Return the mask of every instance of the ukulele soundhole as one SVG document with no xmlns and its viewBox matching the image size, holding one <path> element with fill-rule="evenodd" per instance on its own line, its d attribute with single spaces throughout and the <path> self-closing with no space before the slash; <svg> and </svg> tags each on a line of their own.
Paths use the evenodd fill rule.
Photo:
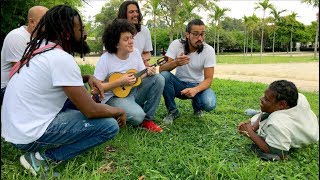
<svg viewBox="0 0 320 180">
<path fill-rule="evenodd" d="M 126 90 L 127 89 L 123 86 L 122 85 L 122 90 Z"/>
</svg>

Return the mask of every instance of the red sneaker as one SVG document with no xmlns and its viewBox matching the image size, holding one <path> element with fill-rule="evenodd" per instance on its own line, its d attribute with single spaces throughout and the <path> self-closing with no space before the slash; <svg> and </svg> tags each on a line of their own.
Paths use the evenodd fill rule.
<svg viewBox="0 0 320 180">
<path fill-rule="evenodd" d="M 144 120 L 140 125 L 141 127 L 149 131 L 156 132 L 162 132 L 163 130 L 160 126 L 156 125 L 152 120 Z"/>
</svg>

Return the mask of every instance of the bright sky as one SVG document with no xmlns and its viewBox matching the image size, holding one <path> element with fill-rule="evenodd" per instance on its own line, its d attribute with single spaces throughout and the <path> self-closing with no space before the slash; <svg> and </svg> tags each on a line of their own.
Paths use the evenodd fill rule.
<svg viewBox="0 0 320 180">
<path fill-rule="evenodd" d="M 286 12 L 282 13 L 281 16 L 287 15 L 292 13 L 290 12 L 297 12 L 297 20 L 307 25 L 311 25 L 311 22 L 316 20 L 316 14 L 319 10 L 311 6 L 303 3 L 299 0 L 270 0 L 269 2 L 275 6 L 278 11 L 286 9 Z M 250 17 L 254 12 L 254 8 L 259 0 L 221 0 L 217 2 L 218 6 L 222 8 L 228 8 L 232 10 L 226 12 L 227 16 L 235 18 L 240 19 L 245 15 Z M 86 5 L 80 10 L 87 18 L 92 17 L 96 14 L 100 12 L 102 7 L 108 0 L 86 0 L 92 7 Z M 258 17 L 262 17 L 262 10 L 256 10 L 255 13 Z M 205 14 L 204 14 L 204 21 L 206 21 Z M 148 18 L 146 17 L 143 19 L 145 20 Z M 266 15 L 268 16 L 269 11 Z"/>
</svg>

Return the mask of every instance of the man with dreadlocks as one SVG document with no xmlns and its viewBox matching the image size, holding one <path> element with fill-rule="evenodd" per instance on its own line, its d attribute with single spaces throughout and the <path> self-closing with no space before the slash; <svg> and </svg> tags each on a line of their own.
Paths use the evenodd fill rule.
<svg viewBox="0 0 320 180">
<path fill-rule="evenodd" d="M 10 71 L 11 70 L 13 65 L 21 59 L 24 52 L 27 46 L 27 44 L 30 40 L 31 34 L 32 32 L 35 28 L 43 15 L 47 12 L 48 8 L 41 6 L 34 6 L 29 9 L 28 14 L 28 25 L 26 26 L 22 26 L 9 32 L 5 38 L 3 44 L 3 46 L 1 50 L 1 98 L 0 102 L 2 105 L 2 102 L 5 90 L 9 80 L 8 76 Z"/>
<path fill-rule="evenodd" d="M 192 99 L 192 103 L 194 114 L 198 117 L 202 117 L 202 110 L 210 111 L 216 108 L 216 98 L 214 92 L 210 88 L 213 78 L 215 64 L 216 66 L 216 61 L 214 49 L 208 44 L 204 43 L 205 35 L 205 24 L 199 19 L 194 19 L 187 24 L 185 35 L 185 39 L 178 39 L 172 42 L 167 50 L 166 55 L 169 59 L 167 63 L 160 67 L 161 74 L 165 79 L 165 85 L 163 93 L 166 107 L 168 111 L 167 116 L 162 120 L 167 124 L 172 124 L 174 119 L 178 118 L 180 115 L 174 100 L 176 96 L 181 99 Z M 176 69 L 175 75 L 169 71 Z"/>
<path fill-rule="evenodd" d="M 21 59 L 14 68 L 17 70 L 9 81 L 4 98 L 1 115 L 1 135 L 4 139 L 12 144 L 19 149 L 27 151 L 27 153 L 20 157 L 21 164 L 35 175 L 37 175 L 41 169 L 48 170 L 48 162 L 58 162 L 70 159 L 91 148 L 101 144 L 113 138 L 118 132 L 120 127 L 126 124 L 126 116 L 125 111 L 120 108 L 110 106 L 94 102 L 84 86 L 84 82 L 88 82 L 91 88 L 99 89 L 103 97 L 103 90 L 101 85 L 98 80 L 91 75 L 81 75 L 80 69 L 76 63 L 73 54 L 78 52 L 82 56 L 90 50 L 85 42 L 86 34 L 79 13 L 74 9 L 65 5 L 60 5 L 54 7 L 47 12 L 40 21 L 31 35 L 37 32 L 33 39 L 29 44 L 26 51 Z M 79 110 L 66 109 L 62 110 L 63 105 L 68 97 Z"/>
</svg>

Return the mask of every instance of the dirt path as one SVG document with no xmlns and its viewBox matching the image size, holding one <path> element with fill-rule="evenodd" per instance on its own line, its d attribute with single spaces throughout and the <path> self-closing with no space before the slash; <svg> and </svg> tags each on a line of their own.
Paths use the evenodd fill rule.
<svg viewBox="0 0 320 180">
<path fill-rule="evenodd" d="M 298 88 L 305 91 L 314 92 L 319 92 L 319 62 L 311 62 L 309 63 L 288 63 L 266 64 L 218 64 L 215 69 L 214 77 L 221 79 L 229 79 L 242 81 L 257 82 L 268 84 L 276 80 L 285 79 L 294 82 Z M 77 62 L 80 64 L 84 64 L 88 63 L 93 65 L 97 65 L 96 64 L 98 57 L 86 57 L 84 62 L 82 59 L 77 58 Z"/>
<path fill-rule="evenodd" d="M 290 63 L 268 64 L 224 64 L 218 65 L 215 69 L 215 77 L 222 79 L 229 79 L 242 81 L 259 82 L 268 84 L 276 80 L 285 79 L 294 82 L 299 89 L 312 92 L 319 92 L 319 62 L 313 62 L 311 63 Z"/>
</svg>

